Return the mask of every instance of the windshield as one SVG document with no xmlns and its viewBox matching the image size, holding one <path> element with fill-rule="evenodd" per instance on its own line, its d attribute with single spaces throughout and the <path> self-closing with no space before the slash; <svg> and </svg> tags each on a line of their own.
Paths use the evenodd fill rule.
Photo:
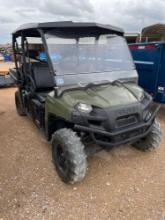
<svg viewBox="0 0 165 220">
<path fill-rule="evenodd" d="M 66 34 L 58 32 L 52 31 L 48 31 L 45 35 L 48 48 L 48 52 L 52 62 L 56 77 L 57 84 L 65 84 L 64 79 L 67 78 L 67 85 L 70 78 L 70 83 L 83 82 L 88 82 L 87 77 L 90 81 L 92 77 L 94 82 L 94 79 L 99 78 L 99 80 L 107 80 L 107 74 L 111 79 L 110 72 L 116 71 L 121 72 L 129 71 L 135 69 L 126 41 L 123 37 L 109 34 L 91 35 L 86 34 L 85 36 L 81 35 Z M 72 75 L 72 77 L 68 78 L 67 75 Z M 116 76 L 120 78 L 117 73 Z M 84 75 L 88 73 L 88 76 Z M 105 76 L 105 72 L 106 74 L 106 79 Z"/>
</svg>

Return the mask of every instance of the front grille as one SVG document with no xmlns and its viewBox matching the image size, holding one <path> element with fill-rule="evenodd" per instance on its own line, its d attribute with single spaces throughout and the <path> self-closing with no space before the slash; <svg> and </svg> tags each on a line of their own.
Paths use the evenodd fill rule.
<svg viewBox="0 0 165 220">
<path fill-rule="evenodd" d="M 118 118 L 116 121 L 117 126 L 118 128 L 123 127 L 137 123 L 137 118 L 134 114 L 133 116 L 127 116 L 126 118 L 126 116 Z"/>
</svg>

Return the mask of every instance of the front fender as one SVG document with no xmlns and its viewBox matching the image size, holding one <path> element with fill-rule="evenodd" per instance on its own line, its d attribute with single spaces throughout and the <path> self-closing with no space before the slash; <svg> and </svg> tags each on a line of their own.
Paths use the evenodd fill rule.
<svg viewBox="0 0 165 220">
<path fill-rule="evenodd" d="M 57 117 L 69 122 L 71 121 L 71 117 L 73 110 L 73 108 L 66 103 L 61 96 L 61 98 L 59 98 L 54 96 L 54 92 L 51 92 L 47 97 L 45 101 L 45 130 L 47 138 L 49 139 L 49 116 L 52 115 L 55 117 Z"/>
</svg>

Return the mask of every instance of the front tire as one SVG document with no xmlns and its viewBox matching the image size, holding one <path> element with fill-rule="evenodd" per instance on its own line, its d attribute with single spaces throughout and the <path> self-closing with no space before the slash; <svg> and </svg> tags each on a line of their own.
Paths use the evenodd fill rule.
<svg viewBox="0 0 165 220">
<path fill-rule="evenodd" d="M 146 137 L 143 138 L 139 140 L 133 144 L 134 147 L 142 151 L 148 151 L 153 149 L 158 148 L 161 142 L 162 136 L 162 132 L 160 126 L 160 125 L 156 119 L 153 123 L 151 130 Z"/>
<path fill-rule="evenodd" d="M 87 166 L 86 155 L 84 150 L 84 146 L 75 132 L 74 132 L 70 129 L 63 128 L 55 132 L 52 137 L 52 155 L 55 166 L 58 173 L 61 178 L 64 182 L 72 184 L 78 182 L 79 182 L 85 177 Z"/>
<path fill-rule="evenodd" d="M 21 116 L 26 116 L 26 114 L 23 108 L 20 95 L 19 96 L 19 91 L 16 91 L 15 94 L 15 102 L 17 113 Z"/>
</svg>

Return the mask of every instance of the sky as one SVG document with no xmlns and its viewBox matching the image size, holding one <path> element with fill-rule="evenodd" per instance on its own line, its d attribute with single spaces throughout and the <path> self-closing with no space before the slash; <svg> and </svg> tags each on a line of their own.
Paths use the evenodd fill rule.
<svg viewBox="0 0 165 220">
<path fill-rule="evenodd" d="M 153 24 L 158 23 L 165 23 L 165 0 L 37 0 L 0 0 L 0 43 L 4 43 L 11 42 L 11 33 L 20 25 L 26 23 L 37 22 L 60 21 L 65 21 L 69 20 L 76 21 L 84 21 L 97 22 L 105 24 L 109 24 L 117 26 L 123 28 L 125 32 L 140 32 L 143 27 Z"/>
</svg>

